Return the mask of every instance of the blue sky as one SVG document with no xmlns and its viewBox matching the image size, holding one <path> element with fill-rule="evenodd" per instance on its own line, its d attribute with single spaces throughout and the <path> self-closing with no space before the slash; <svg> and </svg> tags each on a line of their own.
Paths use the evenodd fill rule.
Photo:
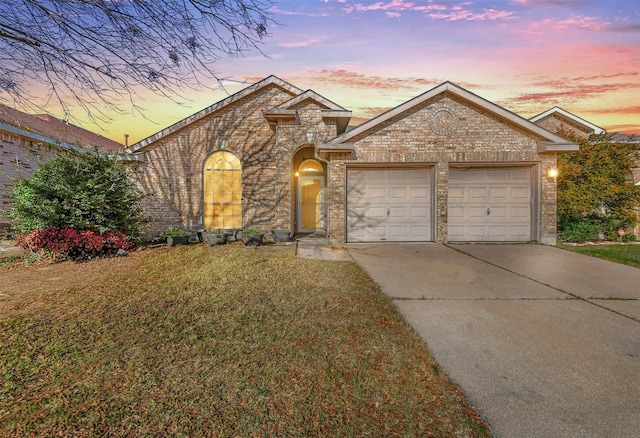
<svg viewBox="0 0 640 438">
<path fill-rule="evenodd" d="M 557 105 L 610 131 L 640 132 L 640 0 L 593 1 L 585 0 L 508 0 L 500 1 L 382 0 L 378 1 L 320 0 L 296 1 L 275 1 L 272 14 L 279 26 L 271 26 L 262 49 L 268 58 L 254 50 L 241 57 L 218 60 L 215 68 L 224 79 L 225 90 L 186 91 L 180 105 L 142 92 L 145 116 L 115 115 L 103 134 L 123 143 L 124 133 L 130 134 L 130 143 L 136 142 L 272 73 L 302 89 L 311 89 L 352 111 L 357 124 L 449 80 L 524 117 L 530 117 Z"/>
</svg>

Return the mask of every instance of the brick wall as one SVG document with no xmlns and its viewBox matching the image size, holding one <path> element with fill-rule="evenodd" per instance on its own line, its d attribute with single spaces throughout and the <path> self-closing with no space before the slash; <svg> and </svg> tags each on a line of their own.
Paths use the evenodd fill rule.
<svg viewBox="0 0 640 438">
<path fill-rule="evenodd" d="M 569 120 L 561 117 L 555 114 L 552 115 L 535 123 L 539 126 L 553 133 L 563 133 L 571 135 L 581 139 L 587 139 L 594 131 Z"/>
<path fill-rule="evenodd" d="M 329 171 L 330 188 L 327 193 L 330 205 L 329 232 L 333 240 L 340 241 L 345 239 L 345 179 L 346 167 L 351 163 L 422 163 L 426 166 L 435 166 L 436 184 L 435 199 L 436 240 L 444 243 L 447 239 L 447 198 L 449 165 L 455 163 L 467 163 L 475 165 L 502 165 L 506 163 L 536 167 L 538 177 L 534 184 L 540 188 L 538 213 L 541 218 L 539 233 L 540 241 L 547 243 L 555 243 L 556 231 L 555 181 L 549 181 L 544 175 L 547 169 L 555 166 L 555 154 L 538 154 L 536 140 L 532 135 L 518 130 L 506 122 L 484 111 L 468 105 L 448 95 L 440 95 L 388 121 L 383 126 L 377 125 L 374 132 L 365 132 L 353 139 L 355 149 L 354 156 L 332 156 Z M 433 115 L 444 109 L 454 117 L 449 126 L 441 127 Z"/>
<path fill-rule="evenodd" d="M 144 163 L 139 168 L 138 173 L 145 196 L 143 207 L 151 222 L 145 237 L 152 237 L 160 234 L 169 227 L 184 227 L 190 230 L 197 230 L 203 227 L 202 209 L 203 199 L 203 164 L 208 155 L 221 148 L 235 154 L 241 160 L 243 173 L 243 227 L 253 227 L 265 230 L 275 229 L 293 229 L 295 188 L 293 180 L 292 157 L 301 147 L 308 146 L 307 132 L 314 132 L 314 143 L 336 136 L 336 124 L 324 122 L 321 116 L 321 108 L 309 100 L 301 102 L 294 108 L 298 111 L 295 117 L 277 121 L 277 129 L 266 120 L 262 112 L 291 99 L 291 95 L 275 85 L 258 90 L 183 128 L 162 138 L 146 148 L 143 154 Z"/>
<path fill-rule="evenodd" d="M 9 194 L 15 182 L 19 178 L 27 178 L 33 175 L 39 164 L 44 161 L 51 159 L 55 154 L 56 149 L 52 146 L 35 143 L 31 140 L 9 132 L 0 132 L 0 212 L 8 212 L 11 208 L 11 200 Z M 9 217 L 5 216 L 4 213 L 0 213 L 0 228 L 5 228 L 9 226 L 11 222 Z"/>
</svg>

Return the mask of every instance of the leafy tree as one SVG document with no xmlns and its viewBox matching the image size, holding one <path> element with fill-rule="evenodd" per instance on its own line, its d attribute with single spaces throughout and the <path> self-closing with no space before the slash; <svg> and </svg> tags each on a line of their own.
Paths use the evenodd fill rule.
<svg viewBox="0 0 640 438">
<path fill-rule="evenodd" d="M 141 197 L 135 187 L 135 180 L 129 176 L 129 169 L 120 162 L 117 154 L 101 154 L 94 152 L 65 151 L 51 160 L 42 164 L 30 178 L 18 180 L 12 190 L 13 208 L 8 214 L 16 219 L 15 227 L 19 234 L 26 234 L 33 230 L 48 227 L 71 228 L 79 230 L 89 230 L 103 233 L 109 230 L 120 230 L 133 237 L 139 236 L 144 221 L 140 204 Z"/>
<path fill-rule="evenodd" d="M 592 136 L 586 140 L 570 138 L 580 144 L 580 151 L 559 155 L 558 160 L 559 175 L 558 182 L 558 208 L 560 237 L 566 240 L 582 240 L 595 237 L 601 232 L 611 239 L 617 237 L 617 230 L 632 227 L 637 221 L 638 206 L 640 202 L 640 188 L 634 186 L 631 169 L 638 166 L 636 161 L 640 158 L 638 145 L 632 143 L 612 142 L 609 135 Z"/>
<path fill-rule="evenodd" d="M 271 0 L 29 0 L 0 0 L 0 99 L 10 98 L 22 103 L 34 103 L 34 92 L 58 101 L 67 113 L 70 102 L 80 104 L 91 116 L 91 110 L 101 112 L 105 106 L 118 109 L 114 103 L 123 95 L 132 100 L 135 96 L 134 86 L 140 85 L 161 95 L 170 96 L 182 87 L 197 87 L 218 78 L 212 64 L 223 56 L 236 56 L 251 48 L 258 49 L 270 23 Z"/>
</svg>

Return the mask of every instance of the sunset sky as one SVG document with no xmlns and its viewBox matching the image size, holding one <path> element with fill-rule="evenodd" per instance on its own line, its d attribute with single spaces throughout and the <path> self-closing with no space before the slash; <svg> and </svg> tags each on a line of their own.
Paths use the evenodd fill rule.
<svg viewBox="0 0 640 438">
<path fill-rule="evenodd" d="M 256 51 L 239 58 L 223 59 L 215 64 L 220 77 L 229 78 L 224 82 L 225 90 L 186 93 L 183 107 L 157 96 L 147 96 L 140 104 L 145 107 L 147 120 L 139 116 L 116 116 L 101 134 L 123 143 L 126 132 L 132 144 L 216 102 L 256 81 L 273 74 L 302 89 L 311 89 L 353 112 L 355 123 L 359 123 L 449 80 L 528 119 L 556 105 L 612 132 L 640 132 L 640 0 L 505 0 L 501 1 L 395 0 L 311 0 L 305 1 L 279 0 L 273 10 L 273 18 L 281 25 L 271 27 L 263 49 L 268 59 Z"/>
</svg>

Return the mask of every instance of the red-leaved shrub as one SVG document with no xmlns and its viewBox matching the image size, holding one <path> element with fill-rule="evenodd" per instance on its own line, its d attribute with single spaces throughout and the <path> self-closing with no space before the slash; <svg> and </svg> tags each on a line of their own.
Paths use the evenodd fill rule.
<svg viewBox="0 0 640 438">
<path fill-rule="evenodd" d="M 62 228 L 51 226 L 42 229 L 34 230 L 30 233 L 19 237 L 16 246 L 30 250 L 35 253 L 48 256 L 55 260 L 64 260 L 68 259 L 79 260 L 87 260 L 93 258 L 114 255 L 119 249 L 128 250 L 134 247 L 135 243 L 124 233 L 116 230 L 109 230 L 102 234 L 89 230 L 78 230 L 71 228 Z"/>
</svg>

